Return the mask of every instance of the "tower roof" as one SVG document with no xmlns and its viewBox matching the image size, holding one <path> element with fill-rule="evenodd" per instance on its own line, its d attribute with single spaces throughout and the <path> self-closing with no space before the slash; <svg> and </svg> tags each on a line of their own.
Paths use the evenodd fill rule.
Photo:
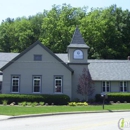
<svg viewBox="0 0 130 130">
<path fill-rule="evenodd" d="M 90 47 L 85 44 L 87 43 L 85 43 L 83 38 L 77 26 L 76 29 L 73 35 L 70 45 L 67 47 L 79 47 L 84 48 L 88 48 Z"/>
</svg>

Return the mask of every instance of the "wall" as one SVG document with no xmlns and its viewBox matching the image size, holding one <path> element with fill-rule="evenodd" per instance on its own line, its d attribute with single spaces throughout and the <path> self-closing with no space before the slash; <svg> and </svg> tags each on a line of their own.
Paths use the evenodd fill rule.
<svg viewBox="0 0 130 130">
<path fill-rule="evenodd" d="M 51 55 L 39 45 L 37 45 L 21 57 L 14 63 L 7 67 L 3 72 L 3 93 L 9 93 L 11 92 L 10 87 L 11 89 L 11 75 L 16 74 L 20 75 L 21 79 L 20 80 L 20 93 L 25 94 L 32 94 L 32 76 L 35 75 L 41 75 L 42 77 L 42 89 L 41 93 L 44 94 L 54 94 L 54 75 L 62 75 L 63 77 L 63 94 L 67 94 L 71 99 L 71 82 L 72 78 L 71 71 L 69 70 L 58 61 Z M 34 61 L 34 54 L 42 54 L 42 60 L 44 61 Z"/>
<path fill-rule="evenodd" d="M 83 100 L 85 99 L 85 97 L 77 93 L 77 89 L 79 82 L 79 78 L 81 74 L 82 76 L 82 72 L 85 67 L 87 71 L 88 69 L 88 64 L 83 64 L 85 65 L 81 64 L 69 64 L 69 65 L 74 71 L 74 72 L 72 80 L 72 100 L 78 100 L 76 99 Z"/>
<path fill-rule="evenodd" d="M 111 84 L 110 91 L 111 92 L 120 92 L 120 90 L 119 85 L 120 81 L 110 81 L 110 86 Z M 102 92 L 102 81 L 94 81 L 95 88 L 95 92 L 94 95 L 97 94 L 103 93 Z M 128 92 L 130 92 L 130 81 L 128 81 Z"/>
<path fill-rule="evenodd" d="M 88 52 L 86 48 L 76 48 L 78 49 L 74 48 L 69 48 L 68 51 L 68 59 L 69 61 L 67 62 L 72 63 L 87 63 L 88 56 Z M 74 57 L 74 51 L 76 50 L 81 50 L 82 51 L 84 55 L 83 54 L 83 59 L 79 59 L 75 60 Z"/>
</svg>

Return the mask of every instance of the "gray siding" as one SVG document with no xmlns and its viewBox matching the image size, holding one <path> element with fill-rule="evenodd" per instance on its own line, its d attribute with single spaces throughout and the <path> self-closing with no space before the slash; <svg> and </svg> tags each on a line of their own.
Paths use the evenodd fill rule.
<svg viewBox="0 0 130 130">
<path fill-rule="evenodd" d="M 72 80 L 72 100 L 79 99 L 81 100 L 85 98 L 81 95 L 77 93 L 77 87 L 79 82 L 79 78 L 81 74 L 82 76 L 82 72 L 84 68 L 88 69 L 87 63 L 86 65 L 85 65 L 69 64 L 71 65 L 69 65 L 72 69 L 73 67 L 74 72 Z"/>
<path fill-rule="evenodd" d="M 42 89 L 41 93 L 44 94 L 54 94 L 53 88 L 54 86 L 53 82 L 54 76 L 55 75 L 64 75 L 63 88 L 63 93 L 66 94 L 71 97 L 71 71 L 69 70 L 65 67 L 51 55 L 40 46 L 38 45 L 36 45 L 36 46 L 26 53 L 16 61 L 5 69 L 3 72 L 3 85 L 4 87 L 2 91 L 4 93 L 10 93 L 11 83 L 11 75 L 20 75 L 20 93 L 27 94 L 32 94 L 32 76 L 35 75 L 42 75 Z M 42 61 L 34 61 L 34 54 L 42 54 Z"/>
<path fill-rule="evenodd" d="M 120 90 L 119 85 L 120 81 L 110 81 L 110 92 L 120 92 Z M 94 95 L 99 94 L 101 94 L 102 90 L 102 81 L 94 81 L 95 90 Z M 128 86 L 128 92 L 130 92 L 130 81 L 126 82 L 128 83 L 127 86 L 128 84 L 127 88 Z"/>
<path fill-rule="evenodd" d="M 69 48 L 68 55 L 68 62 L 71 63 L 87 63 L 88 57 L 88 51 L 85 47 L 85 49 L 81 48 L 83 49 L 80 49 L 83 53 L 83 59 L 74 59 L 74 51 L 77 49 L 75 48 Z M 78 49 L 80 48 L 77 48 Z"/>
</svg>

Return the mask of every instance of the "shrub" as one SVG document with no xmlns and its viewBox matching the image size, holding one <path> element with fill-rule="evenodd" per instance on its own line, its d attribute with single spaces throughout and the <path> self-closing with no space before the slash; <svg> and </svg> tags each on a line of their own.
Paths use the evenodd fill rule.
<svg viewBox="0 0 130 130">
<path fill-rule="evenodd" d="M 68 105 L 71 106 L 88 106 L 88 103 L 84 102 L 76 102 L 78 103 L 74 102 L 69 102 Z"/>
<path fill-rule="evenodd" d="M 17 104 L 20 106 L 22 106 L 22 103 L 20 102 Z"/>
<path fill-rule="evenodd" d="M 14 103 L 18 104 L 18 102 L 25 102 L 23 101 L 30 102 L 45 102 L 51 105 L 53 103 L 56 105 L 67 105 L 70 100 L 69 96 L 65 95 L 52 95 L 46 94 L 40 95 L 36 94 L 38 95 L 27 94 L 29 95 L 21 94 L 0 94 L 0 103 L 2 103 L 2 100 L 8 100 L 8 102 L 9 104 L 13 102 L 16 102 Z"/>
<path fill-rule="evenodd" d="M 95 97 L 95 101 L 98 102 L 102 102 L 102 99 L 101 94 L 96 94 Z"/>
<path fill-rule="evenodd" d="M 104 100 L 106 100 L 108 102 L 112 101 L 116 103 L 117 102 L 124 103 L 124 101 L 129 102 L 130 104 L 130 93 L 108 93 L 107 96 L 108 94 L 108 98 Z M 103 99 L 102 98 L 100 94 L 96 94 L 95 98 L 96 102 L 102 102 Z"/>
<path fill-rule="evenodd" d="M 3 105 L 7 105 L 8 101 L 9 100 L 2 100 L 2 103 Z"/>
<path fill-rule="evenodd" d="M 39 102 L 39 105 L 43 106 L 44 104 L 44 102 Z"/>
<path fill-rule="evenodd" d="M 37 106 L 39 104 L 37 102 L 33 102 L 32 105 L 32 107 Z"/>
<path fill-rule="evenodd" d="M 67 104 L 70 106 L 76 106 L 77 105 L 76 102 L 71 102 Z"/>
<path fill-rule="evenodd" d="M 25 100 L 23 103 L 22 101 L 22 106 L 26 106 L 27 104 Z"/>
<path fill-rule="evenodd" d="M 112 101 L 110 101 L 109 104 L 111 104 L 111 105 L 115 103 Z"/>
<path fill-rule="evenodd" d="M 27 102 L 27 105 L 30 106 L 31 106 L 32 103 L 31 102 Z"/>
</svg>

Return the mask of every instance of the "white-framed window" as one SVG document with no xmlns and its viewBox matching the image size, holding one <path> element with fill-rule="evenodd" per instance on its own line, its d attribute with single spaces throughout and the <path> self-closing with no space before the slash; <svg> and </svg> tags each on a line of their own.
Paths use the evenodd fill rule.
<svg viewBox="0 0 130 130">
<path fill-rule="evenodd" d="M 42 61 L 42 55 L 38 54 L 35 54 L 34 57 L 34 61 Z"/>
<path fill-rule="evenodd" d="M 2 82 L 0 80 L 0 94 L 2 91 Z"/>
<path fill-rule="evenodd" d="M 34 76 L 33 77 L 33 92 L 36 93 L 40 93 L 41 91 L 41 76 L 36 76 L 38 75 Z"/>
<path fill-rule="evenodd" d="M 103 81 L 102 84 L 102 92 L 110 92 L 110 82 L 108 81 Z"/>
<path fill-rule="evenodd" d="M 13 75 L 12 78 L 11 88 L 11 92 L 18 93 L 19 92 L 20 80 L 20 76 L 18 75 Z"/>
<path fill-rule="evenodd" d="M 55 86 L 54 91 L 56 93 L 62 93 L 62 88 L 63 90 L 62 86 L 63 88 L 63 76 L 54 76 L 54 88 Z"/>
<path fill-rule="evenodd" d="M 121 81 L 120 84 L 120 92 L 127 92 L 127 82 L 125 81 Z"/>
</svg>

